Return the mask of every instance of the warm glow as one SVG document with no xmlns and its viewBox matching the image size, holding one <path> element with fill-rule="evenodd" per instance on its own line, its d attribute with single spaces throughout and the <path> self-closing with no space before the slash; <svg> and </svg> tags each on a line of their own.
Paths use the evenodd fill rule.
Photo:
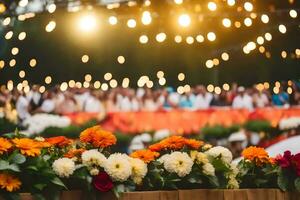
<svg viewBox="0 0 300 200">
<path fill-rule="evenodd" d="M 182 37 L 180 35 L 176 35 L 174 39 L 176 43 L 178 43 L 182 42 Z"/>
<path fill-rule="evenodd" d="M 7 32 L 5 35 L 5 39 L 9 40 L 10 39 L 12 38 L 13 34 L 13 32 L 11 31 Z"/>
<path fill-rule="evenodd" d="M 56 22 L 54 21 L 50 21 L 46 26 L 45 28 L 46 32 L 51 32 L 55 29 L 56 25 Z"/>
<path fill-rule="evenodd" d="M 196 38 L 197 42 L 201 43 L 204 42 L 205 39 L 204 36 L 200 35 L 197 35 Z"/>
<path fill-rule="evenodd" d="M 208 5 L 208 9 L 212 11 L 215 11 L 217 8 L 217 6 L 215 2 L 209 2 Z"/>
<path fill-rule="evenodd" d="M 209 32 L 207 35 L 207 39 L 210 41 L 215 41 L 216 40 L 216 36 L 214 32 Z"/>
<path fill-rule="evenodd" d="M 194 42 L 194 38 L 192 36 L 188 36 L 186 39 L 187 44 L 193 44 Z"/>
<path fill-rule="evenodd" d="M 21 70 L 19 73 L 19 77 L 22 78 L 24 78 L 26 74 L 24 70 Z"/>
<path fill-rule="evenodd" d="M 141 37 L 140 35 L 139 41 L 140 43 L 145 44 L 147 43 L 149 39 L 148 38 L 146 35 L 142 35 Z"/>
<path fill-rule="evenodd" d="M 293 9 L 289 11 L 289 13 L 290 17 L 295 18 L 297 18 L 297 14 L 298 15 L 296 10 L 293 10 Z"/>
<path fill-rule="evenodd" d="M 264 43 L 264 38 L 261 36 L 260 35 L 257 39 L 257 43 L 261 45 Z"/>
<path fill-rule="evenodd" d="M 81 59 L 83 63 L 87 63 L 89 60 L 89 56 L 87 55 L 83 55 Z"/>
<path fill-rule="evenodd" d="M 52 80 L 51 76 L 47 76 L 46 78 L 45 76 L 45 82 L 46 84 L 50 84 L 52 81 Z"/>
<path fill-rule="evenodd" d="M 231 20 L 227 18 L 224 18 L 222 21 L 223 26 L 227 28 L 231 27 Z"/>
<path fill-rule="evenodd" d="M 31 59 L 29 63 L 31 67 L 35 67 L 37 63 L 36 59 Z"/>
<path fill-rule="evenodd" d="M 123 56 L 118 56 L 117 60 L 119 64 L 124 64 L 125 62 L 125 57 Z"/>
<path fill-rule="evenodd" d="M 162 71 L 158 71 L 157 74 L 157 78 L 161 79 L 162 78 L 164 77 L 164 72 Z"/>
<path fill-rule="evenodd" d="M 230 6 L 234 6 L 235 4 L 235 0 L 227 0 L 227 4 Z"/>
<path fill-rule="evenodd" d="M 115 25 L 119 22 L 118 21 L 117 17 L 113 16 L 110 16 L 108 20 L 110 25 Z"/>
<path fill-rule="evenodd" d="M 229 54 L 225 52 L 223 53 L 222 53 L 221 57 L 224 61 L 228 61 L 229 59 Z"/>
<path fill-rule="evenodd" d="M 267 23 L 269 22 L 269 18 L 268 15 L 264 14 L 261 16 L 261 21 L 266 24 Z"/>
<path fill-rule="evenodd" d="M 212 68 L 213 66 L 214 65 L 212 60 L 207 60 L 206 63 L 206 67 L 208 68 Z"/>
<path fill-rule="evenodd" d="M 272 39 L 272 35 L 270 33 L 266 33 L 265 35 L 265 39 L 268 41 L 271 41 Z"/>
<path fill-rule="evenodd" d="M 183 0 L 174 0 L 175 3 L 178 4 L 178 5 L 183 3 Z"/>
<path fill-rule="evenodd" d="M 179 25 L 183 27 L 188 27 L 191 23 L 191 19 L 189 15 L 187 14 L 183 14 L 179 16 L 178 21 Z"/>
<path fill-rule="evenodd" d="M 144 11 L 142 15 L 142 19 L 141 20 L 144 25 L 149 25 L 152 21 L 151 13 L 148 11 Z"/>
<path fill-rule="evenodd" d="M 26 33 L 25 32 L 21 32 L 18 36 L 19 41 L 20 40 L 24 40 L 26 37 Z"/>
<path fill-rule="evenodd" d="M 13 55 L 17 55 L 19 53 L 19 49 L 17 47 L 13 47 L 15 48 L 12 48 L 11 53 Z"/>
<path fill-rule="evenodd" d="M 244 23 L 247 27 L 251 26 L 252 24 L 252 19 L 250 18 L 245 18 Z"/>
<path fill-rule="evenodd" d="M 107 81 L 111 79 L 112 79 L 112 74 L 108 72 L 108 74 L 107 72 L 104 76 L 104 79 Z"/>
<path fill-rule="evenodd" d="M 253 10 L 253 6 L 252 3 L 248 2 L 245 2 L 244 5 L 245 10 L 249 12 L 251 12 Z"/>
<path fill-rule="evenodd" d="M 280 32 L 283 34 L 285 34 L 287 31 L 286 26 L 282 24 L 280 26 L 279 24 L 279 28 L 278 26 Z"/>
<path fill-rule="evenodd" d="M 54 13 L 56 9 L 56 5 L 54 4 L 50 4 L 47 9 L 49 13 Z"/>
<path fill-rule="evenodd" d="M 185 78 L 185 74 L 183 73 L 179 73 L 178 75 L 178 79 L 179 81 L 183 81 Z"/>
<path fill-rule="evenodd" d="M 165 33 L 162 32 L 162 33 L 157 34 L 156 37 L 157 42 L 163 42 L 166 38 L 167 37 Z"/>
<path fill-rule="evenodd" d="M 127 22 L 127 26 L 130 28 L 135 28 L 136 26 L 136 20 L 132 19 L 129 19 Z"/>
<path fill-rule="evenodd" d="M 9 63 L 10 68 L 11 67 L 14 67 L 16 64 L 16 60 L 15 59 L 11 59 Z"/>
<path fill-rule="evenodd" d="M 90 32 L 96 29 L 97 25 L 97 21 L 95 16 L 91 14 L 83 16 L 79 19 L 79 29 L 84 32 Z"/>
</svg>

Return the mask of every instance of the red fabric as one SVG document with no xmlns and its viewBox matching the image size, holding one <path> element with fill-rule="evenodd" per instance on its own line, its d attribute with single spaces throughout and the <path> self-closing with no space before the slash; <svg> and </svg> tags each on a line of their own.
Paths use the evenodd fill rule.
<svg viewBox="0 0 300 200">
<path fill-rule="evenodd" d="M 293 116 L 300 116 L 300 108 L 281 109 L 279 108 L 265 108 L 257 109 L 252 112 L 242 109 L 212 109 L 195 111 L 179 110 L 148 112 L 123 112 L 109 113 L 104 121 L 99 124 L 104 128 L 111 131 L 119 131 L 130 134 L 139 133 L 145 131 L 153 131 L 163 129 L 169 129 L 177 133 L 183 133 L 188 134 L 197 132 L 206 125 L 222 125 L 229 126 L 235 124 L 241 124 L 249 120 L 267 120 L 271 122 L 273 126 L 277 126 L 281 119 Z M 73 123 L 79 124 L 81 123 L 97 117 L 97 113 L 77 113 L 66 115 L 71 119 Z"/>
</svg>

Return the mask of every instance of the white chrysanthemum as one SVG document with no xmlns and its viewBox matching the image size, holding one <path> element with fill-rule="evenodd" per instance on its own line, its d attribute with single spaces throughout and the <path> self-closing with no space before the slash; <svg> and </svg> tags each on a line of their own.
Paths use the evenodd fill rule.
<svg viewBox="0 0 300 200">
<path fill-rule="evenodd" d="M 285 118 L 281 120 L 280 119 L 279 125 L 279 129 L 282 130 L 286 130 L 298 128 L 300 125 L 300 117 L 291 117 L 289 118 Z"/>
<path fill-rule="evenodd" d="M 113 180 L 123 182 L 125 181 L 131 176 L 132 172 L 132 168 L 127 155 L 126 154 L 116 153 L 111 155 L 107 158 L 107 159 L 104 166 L 104 169 L 109 176 L 112 177 Z"/>
<path fill-rule="evenodd" d="M 230 189 L 239 189 L 239 184 L 237 180 L 236 179 L 236 178 L 231 177 L 228 182 L 227 188 Z"/>
<path fill-rule="evenodd" d="M 204 164 L 209 163 L 209 161 L 207 155 L 201 152 L 194 152 L 193 155 L 193 157 L 192 157 L 195 162 L 199 164 Z"/>
<path fill-rule="evenodd" d="M 203 165 L 203 173 L 210 176 L 214 176 L 215 174 L 215 169 L 212 164 L 208 163 L 207 163 Z"/>
<path fill-rule="evenodd" d="M 158 159 L 156 160 L 159 162 L 163 164 L 165 161 L 166 160 L 168 159 L 170 155 L 168 154 L 166 154 L 162 156 Z"/>
<path fill-rule="evenodd" d="M 97 168 L 93 168 L 90 170 L 90 174 L 93 176 L 95 176 L 99 174 L 99 170 Z"/>
<path fill-rule="evenodd" d="M 68 177 L 73 174 L 76 168 L 75 169 L 75 165 L 74 161 L 68 158 L 61 158 L 54 161 L 52 166 L 53 170 L 58 176 L 63 177 Z"/>
<path fill-rule="evenodd" d="M 129 161 L 131 165 L 132 169 L 132 174 L 131 176 L 133 180 L 136 184 L 140 184 L 142 183 L 142 179 L 145 177 L 148 171 L 147 164 L 141 160 L 136 158 L 130 158 Z"/>
<path fill-rule="evenodd" d="M 214 158 L 216 158 L 220 156 L 221 156 L 221 160 L 225 162 L 226 163 L 231 163 L 233 157 L 232 154 L 229 149 L 226 148 L 221 146 L 216 146 L 218 147 L 214 147 L 205 152 L 208 156 L 210 156 Z"/>
<path fill-rule="evenodd" d="M 81 158 L 82 156 L 82 163 L 87 166 L 92 166 L 94 165 L 98 166 L 103 167 L 106 160 L 106 157 L 101 153 L 97 150 L 95 149 L 91 149 L 93 150 L 90 150 L 83 152 Z"/>
<path fill-rule="evenodd" d="M 168 172 L 172 173 L 176 173 L 179 177 L 183 177 L 187 175 L 191 172 L 193 164 L 193 160 L 191 159 L 187 153 L 181 152 L 174 152 L 169 155 L 168 157 L 169 158 L 164 160 L 164 167 Z"/>
</svg>

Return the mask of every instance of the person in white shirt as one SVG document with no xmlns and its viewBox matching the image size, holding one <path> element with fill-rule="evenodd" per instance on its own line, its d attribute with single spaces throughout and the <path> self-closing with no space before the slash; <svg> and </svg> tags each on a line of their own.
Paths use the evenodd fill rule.
<svg viewBox="0 0 300 200">
<path fill-rule="evenodd" d="M 80 88 L 74 96 L 75 99 L 77 103 L 79 111 L 83 111 L 84 109 L 85 103 L 90 94 L 90 92 L 84 88 L 81 88 L 81 90 Z"/>
<path fill-rule="evenodd" d="M 193 108 L 196 109 L 208 109 L 210 106 L 211 102 L 213 98 L 213 96 L 212 94 L 207 92 L 205 87 L 201 85 L 196 87 L 196 94 L 195 99 L 191 102 L 193 102 Z"/>
<path fill-rule="evenodd" d="M 105 112 L 105 110 L 104 106 L 100 100 L 99 95 L 97 92 L 98 91 L 93 91 L 92 93 L 88 95 L 85 101 L 84 106 L 84 112 L 95 113 Z"/>
<path fill-rule="evenodd" d="M 253 102 L 255 107 L 260 108 L 267 107 L 270 103 L 270 102 L 266 94 L 261 91 L 256 90 L 256 91 L 253 96 Z"/>
<path fill-rule="evenodd" d="M 46 91 L 48 92 L 45 92 L 43 96 L 44 96 L 44 99 L 40 108 L 39 110 L 38 108 L 38 112 L 49 113 L 50 113 L 54 112 L 55 108 L 55 102 L 53 98 L 52 93 L 51 91 Z"/>
<path fill-rule="evenodd" d="M 245 108 L 251 110 L 253 109 L 253 101 L 252 97 L 247 94 L 244 87 L 239 87 L 237 90 L 237 95 L 233 100 L 232 107 L 235 108 L 240 109 Z"/>
<path fill-rule="evenodd" d="M 26 118 L 30 117 L 29 108 L 29 102 L 27 98 L 26 98 L 24 94 L 21 93 L 18 98 L 16 104 L 16 108 L 18 115 L 18 117 L 22 120 L 26 119 Z"/>
</svg>

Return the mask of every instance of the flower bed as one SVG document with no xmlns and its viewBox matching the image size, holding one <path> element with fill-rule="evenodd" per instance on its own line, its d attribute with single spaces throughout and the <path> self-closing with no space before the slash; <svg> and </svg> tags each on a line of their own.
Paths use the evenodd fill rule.
<svg viewBox="0 0 300 200">
<path fill-rule="evenodd" d="M 99 126 L 94 126 L 83 131 L 78 139 L 72 140 L 62 136 L 47 138 L 40 138 L 30 139 L 18 133 L 5 135 L 0 138 L 0 195 L 5 199 L 15 198 L 22 193 L 29 193 L 38 199 L 57 199 L 61 197 L 62 192 L 68 190 L 81 190 L 83 196 L 87 199 L 96 198 L 113 193 L 116 198 L 144 198 L 137 195 L 157 195 L 161 198 L 176 198 L 177 194 L 179 200 L 181 196 L 192 196 L 197 192 L 216 195 L 223 198 L 227 195 L 245 195 L 242 190 L 234 191 L 239 188 L 279 188 L 285 191 L 300 191 L 300 154 L 293 155 L 289 152 L 272 159 L 263 148 L 249 147 L 243 151 L 243 160 L 237 165 L 232 162 L 232 153 L 227 149 L 220 146 L 214 147 L 199 140 L 189 139 L 179 136 L 172 136 L 152 145 L 147 149 L 134 152 L 130 155 L 110 152 L 110 148 L 118 141 L 113 134 L 104 130 Z M 170 190 L 174 192 L 164 192 Z"/>
</svg>

